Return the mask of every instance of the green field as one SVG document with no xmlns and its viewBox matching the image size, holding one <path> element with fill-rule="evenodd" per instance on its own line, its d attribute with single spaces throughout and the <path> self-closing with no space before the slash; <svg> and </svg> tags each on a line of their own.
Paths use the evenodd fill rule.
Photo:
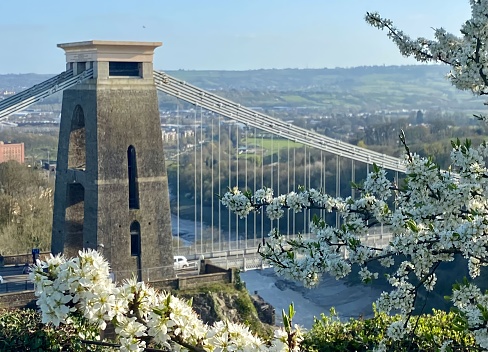
<svg viewBox="0 0 488 352">
<path fill-rule="evenodd" d="M 251 146 L 257 146 L 265 150 L 265 155 L 267 155 L 275 153 L 279 150 L 291 148 L 300 148 L 304 146 L 303 144 L 295 142 L 286 139 L 282 139 L 274 138 L 276 139 L 266 138 L 249 138 L 243 139 L 240 143 L 241 147 L 246 145 Z"/>
</svg>

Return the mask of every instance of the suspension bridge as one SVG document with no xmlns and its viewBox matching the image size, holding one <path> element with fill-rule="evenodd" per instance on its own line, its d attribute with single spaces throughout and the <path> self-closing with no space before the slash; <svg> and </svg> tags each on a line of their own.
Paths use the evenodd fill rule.
<svg viewBox="0 0 488 352">
<path fill-rule="evenodd" d="M 168 172 L 172 215 L 173 246 L 174 254 L 181 254 L 193 258 L 255 253 L 257 247 L 272 227 L 278 227 L 280 231 L 289 235 L 309 233 L 308 226 L 313 215 L 330 216 L 319 210 L 309 210 L 299 214 L 289 213 L 282 219 L 274 223 L 264 217 L 262 213 L 251 215 L 245 219 L 240 219 L 221 206 L 216 196 L 233 187 L 256 189 L 266 186 L 273 188 L 276 195 L 295 190 L 299 186 L 319 188 L 337 196 L 354 196 L 354 191 L 345 185 L 363 179 L 373 163 L 393 172 L 393 178 L 405 171 L 400 159 L 343 142 L 300 127 L 246 107 L 171 76 L 164 72 L 153 70 L 153 78 L 156 89 L 174 99 L 176 108 L 171 117 L 172 127 L 164 145 Z M 93 78 L 93 69 L 88 68 L 81 71 L 68 70 L 0 102 L 0 121 L 7 121 L 9 116 L 49 97 Z M 388 241 L 388 235 L 379 229 L 370 239 L 374 244 L 385 245 Z M 328 221 L 339 223 L 338 216 Z"/>
</svg>

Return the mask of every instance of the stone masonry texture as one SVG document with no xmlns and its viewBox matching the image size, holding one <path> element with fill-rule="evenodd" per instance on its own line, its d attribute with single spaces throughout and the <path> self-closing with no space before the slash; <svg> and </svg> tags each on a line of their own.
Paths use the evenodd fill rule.
<svg viewBox="0 0 488 352">
<path fill-rule="evenodd" d="M 117 281 L 137 275 L 139 261 L 142 280 L 154 280 L 174 277 L 168 186 L 160 127 L 157 93 L 152 79 L 134 79 L 114 78 L 103 80 L 91 79 L 64 92 L 59 140 L 52 241 L 52 252 L 73 256 L 82 248 L 99 249 L 109 261 Z M 132 145 L 136 151 L 139 209 L 129 209 L 128 149 Z M 141 244 L 140 258 L 131 255 L 131 242 L 130 225 L 136 221 L 140 224 Z"/>
</svg>

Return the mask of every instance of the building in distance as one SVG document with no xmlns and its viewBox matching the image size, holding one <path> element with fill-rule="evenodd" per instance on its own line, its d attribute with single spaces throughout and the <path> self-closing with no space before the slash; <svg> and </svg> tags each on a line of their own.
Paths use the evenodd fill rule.
<svg viewBox="0 0 488 352">
<path fill-rule="evenodd" d="M 14 160 L 20 163 L 24 163 L 24 143 L 5 143 L 2 141 L 0 141 L 0 163 L 12 160 Z"/>
</svg>

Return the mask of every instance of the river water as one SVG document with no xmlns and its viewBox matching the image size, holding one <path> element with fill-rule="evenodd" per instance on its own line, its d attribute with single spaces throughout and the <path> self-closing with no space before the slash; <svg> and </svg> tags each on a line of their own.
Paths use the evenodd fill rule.
<svg viewBox="0 0 488 352">
<path fill-rule="evenodd" d="M 349 318 L 366 317 L 372 316 L 372 304 L 379 296 L 382 290 L 371 286 L 361 285 L 352 285 L 343 280 L 337 280 L 325 274 L 317 288 L 311 289 L 305 288 L 301 284 L 284 279 L 275 275 L 274 270 L 270 269 L 241 272 L 241 278 L 246 284 L 248 290 L 252 295 L 256 292 L 266 301 L 276 309 L 276 325 L 282 324 L 281 315 L 282 310 L 288 311 L 289 304 L 293 302 L 297 313 L 293 321 L 306 328 L 312 327 L 314 317 L 320 317 L 321 312 L 327 314 L 331 307 L 335 308 L 341 319 L 345 320 Z M 178 225 L 176 215 L 172 214 L 172 222 L 173 236 L 180 232 L 180 240 L 189 244 L 194 242 L 195 228 L 197 234 L 201 232 L 199 223 L 195 226 L 195 222 L 191 220 L 180 219 Z"/>
<path fill-rule="evenodd" d="M 195 239 L 195 233 L 200 233 L 201 226 L 200 223 L 196 223 L 192 220 L 180 219 L 178 222 L 178 218 L 175 214 L 171 214 L 172 233 L 174 237 L 175 236 L 180 235 L 180 240 L 186 244 L 190 244 L 194 243 Z"/>
<path fill-rule="evenodd" d="M 277 277 L 272 268 L 268 269 L 241 272 L 241 278 L 246 284 L 248 291 L 252 294 L 256 293 L 275 308 L 276 314 L 276 325 L 282 325 L 281 313 L 283 309 L 287 312 L 290 303 L 294 303 L 296 314 L 294 322 L 308 329 L 312 326 L 314 317 L 320 317 L 321 313 L 328 315 L 330 308 L 334 307 L 341 320 L 346 320 L 350 318 L 369 317 L 373 316 L 372 304 L 379 296 L 382 290 L 369 285 L 351 285 L 343 280 L 338 280 L 325 274 L 317 288 L 309 289 L 298 283 Z"/>
</svg>

